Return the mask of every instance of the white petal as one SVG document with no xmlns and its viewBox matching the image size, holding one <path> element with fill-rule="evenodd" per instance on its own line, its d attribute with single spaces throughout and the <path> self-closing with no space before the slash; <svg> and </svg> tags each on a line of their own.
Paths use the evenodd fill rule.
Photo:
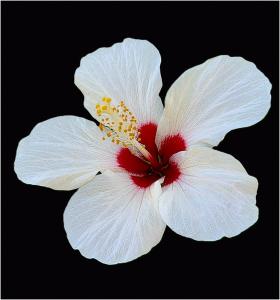
<svg viewBox="0 0 280 300">
<path fill-rule="evenodd" d="M 62 116 L 50 119 L 40 123 L 35 126 L 29 136 L 21 140 L 18 146 L 15 163 L 15 170 L 19 179 L 25 183 L 44 186 L 59 190 L 69 190 L 77 188 L 86 183 L 94 177 L 98 171 L 114 168 L 115 160 L 115 154 L 118 147 L 109 142 L 101 140 L 102 135 L 95 123 L 79 117 L 71 116 Z"/>
<path fill-rule="evenodd" d="M 258 70 L 254 64 L 240 57 L 219 56 L 208 60 L 204 63 L 188 70 L 181 75 L 170 88 L 166 97 L 166 105 L 163 116 L 158 127 L 157 142 L 159 145 L 165 136 L 180 133 L 184 136 L 188 145 L 201 144 L 215 146 L 224 138 L 225 134 L 231 130 L 252 125 L 260 121 L 267 113 L 270 107 L 270 95 L 271 85 L 269 81 L 262 72 Z"/>
<path fill-rule="evenodd" d="M 148 252 L 161 240 L 165 227 L 158 211 L 158 197 L 161 192 L 160 181 L 158 181 L 145 190 L 137 188 L 132 182 L 127 174 L 123 173 L 115 173 L 108 171 L 95 177 L 93 181 L 79 189 L 70 200 L 64 212 L 64 224 L 67 235 L 71 245 L 74 249 L 79 249 L 82 255 L 88 258 L 94 258 L 106 264 L 114 264 L 128 262 Z"/>
<path fill-rule="evenodd" d="M 197 240 L 210 241 L 217 240 L 223 237 L 231 237 L 237 235 L 255 223 L 258 218 L 258 209 L 255 205 L 255 200 L 258 184 L 256 178 L 249 176 L 239 161 L 227 154 L 205 147 L 191 147 L 189 150 L 175 154 L 172 158 L 180 167 L 182 173 L 179 181 L 165 187 L 159 201 L 160 212 L 166 224 L 179 234 Z"/>
<path fill-rule="evenodd" d="M 140 123 L 144 123 L 150 121 L 158 123 L 163 110 L 163 106 L 159 97 L 159 93 L 162 83 L 160 72 L 160 66 L 161 58 L 157 49 L 150 43 L 144 40 L 137 40 L 128 38 L 121 43 L 117 43 L 108 48 L 100 48 L 94 52 L 82 58 L 80 66 L 75 73 L 75 83 L 80 89 L 84 95 L 85 99 L 84 104 L 93 117 L 96 117 L 95 106 L 97 102 L 100 102 L 103 97 L 108 97 L 112 98 L 114 104 L 118 104 L 122 99 L 127 106 L 136 116 Z"/>
</svg>

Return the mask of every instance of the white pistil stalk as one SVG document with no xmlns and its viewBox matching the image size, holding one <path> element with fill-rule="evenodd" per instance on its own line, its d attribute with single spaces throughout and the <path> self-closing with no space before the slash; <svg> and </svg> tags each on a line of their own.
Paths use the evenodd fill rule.
<svg viewBox="0 0 280 300">
<path fill-rule="evenodd" d="M 136 140 L 133 140 L 132 143 L 135 148 L 150 162 L 151 160 L 152 155 L 147 151 L 143 145 Z"/>
</svg>

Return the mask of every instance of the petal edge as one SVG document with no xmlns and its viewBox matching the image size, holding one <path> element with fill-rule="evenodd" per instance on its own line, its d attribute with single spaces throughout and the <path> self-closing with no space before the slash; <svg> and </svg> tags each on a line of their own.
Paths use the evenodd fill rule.
<svg viewBox="0 0 280 300">
<path fill-rule="evenodd" d="M 191 147 L 188 151 L 177 153 L 171 158 L 178 164 L 180 164 L 182 175 L 179 181 L 164 189 L 159 201 L 160 212 L 167 225 L 178 234 L 200 241 L 214 241 L 226 237 L 232 237 L 237 235 L 251 226 L 258 220 L 258 209 L 255 205 L 255 200 L 258 184 L 256 178 L 249 176 L 241 164 L 231 156 L 221 152 L 205 147 Z"/>
<path fill-rule="evenodd" d="M 119 148 L 114 145 L 107 146 L 107 141 L 101 142 L 101 135 L 97 127 L 94 122 L 79 117 L 71 116 L 62 116 L 49 119 L 38 124 L 34 127 L 29 135 L 20 141 L 17 150 L 14 166 L 15 171 L 19 179 L 28 184 L 38 185 L 60 190 L 69 190 L 78 188 L 92 179 L 98 171 L 115 168 L 115 153 Z"/>
<path fill-rule="evenodd" d="M 269 110 L 271 97 L 270 92 L 271 88 L 271 84 L 262 72 L 258 70 L 255 64 L 246 60 L 241 57 L 232 57 L 225 55 L 221 55 L 208 60 L 202 64 L 187 70 L 174 82 L 167 93 L 164 112 L 158 127 L 157 140 L 159 146 L 165 136 L 181 133 L 185 138 L 188 145 L 197 145 L 217 146 L 228 132 L 234 129 L 250 126 L 258 122 L 263 119 Z"/>
</svg>

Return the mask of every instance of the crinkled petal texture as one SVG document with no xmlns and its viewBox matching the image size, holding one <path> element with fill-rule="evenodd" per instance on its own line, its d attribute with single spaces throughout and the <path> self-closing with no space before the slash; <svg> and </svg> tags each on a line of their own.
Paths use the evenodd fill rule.
<svg viewBox="0 0 280 300">
<path fill-rule="evenodd" d="M 146 253 L 161 240 L 165 228 L 165 224 L 162 220 L 158 210 L 158 197 L 161 192 L 160 180 L 156 182 L 147 189 L 140 189 L 133 183 L 128 175 L 124 173 L 115 173 L 108 171 L 102 174 L 97 176 L 89 183 L 78 190 L 69 201 L 64 213 L 64 224 L 67 235 L 71 245 L 74 249 L 79 249 L 82 255 L 88 258 L 94 258 L 106 264 L 114 264 L 128 262 Z"/>
<path fill-rule="evenodd" d="M 79 117 L 71 116 L 62 116 L 47 120 L 36 125 L 28 136 L 21 140 L 18 146 L 15 162 L 15 171 L 19 179 L 26 183 L 48 187 L 59 190 L 69 190 L 78 188 L 92 179 L 98 171 L 102 171 L 116 168 L 115 155 L 119 148 L 108 141 L 101 142 L 101 135 L 100 131 L 94 122 Z"/>
<path fill-rule="evenodd" d="M 167 225 L 177 233 L 186 237 L 201 241 L 212 241 L 217 240 L 223 237 L 232 237 L 240 233 L 255 223 L 258 218 L 258 209 L 255 204 L 255 200 L 258 184 L 256 178 L 249 176 L 239 161 L 227 154 L 205 147 L 190 147 L 189 150 L 177 153 L 171 159 L 179 165 L 181 170 L 181 176 L 179 180 L 164 189 L 160 197 L 159 204 L 160 212 Z"/>
<path fill-rule="evenodd" d="M 130 110 L 132 110 L 140 123 L 153 122 L 158 123 L 163 111 L 163 106 L 159 96 L 159 92 L 162 86 L 162 82 L 160 72 L 160 66 L 161 58 L 157 49 L 149 41 L 132 39 L 128 38 L 121 43 L 117 43 L 108 48 L 100 48 L 94 52 L 82 58 L 80 66 L 75 73 L 75 83 L 83 93 L 85 98 L 84 105 L 92 115 L 96 119 L 96 111 L 95 106 L 104 97 L 108 97 L 112 98 L 112 104 L 118 104 L 122 99 Z"/>
<path fill-rule="evenodd" d="M 261 120 L 266 114 L 270 107 L 270 95 L 271 85 L 269 81 L 262 72 L 258 70 L 254 64 L 240 57 L 219 56 L 208 60 L 204 63 L 188 70 L 181 75 L 174 83 L 169 90 L 166 97 L 164 113 L 158 127 L 157 138 L 157 144 L 160 145 L 163 139 L 169 135 L 174 135 L 179 133 L 184 136 L 189 146 L 196 144 L 211 146 L 215 146 L 224 138 L 225 134 L 231 130 L 252 125 Z"/>
</svg>

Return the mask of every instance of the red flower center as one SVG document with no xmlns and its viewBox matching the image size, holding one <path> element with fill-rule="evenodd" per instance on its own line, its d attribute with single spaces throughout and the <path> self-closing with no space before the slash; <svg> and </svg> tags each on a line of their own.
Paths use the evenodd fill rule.
<svg viewBox="0 0 280 300">
<path fill-rule="evenodd" d="M 178 179 L 181 173 L 179 167 L 176 163 L 169 161 L 170 157 L 174 154 L 180 151 L 186 150 L 186 143 L 180 134 L 168 136 L 162 141 L 159 150 L 155 143 L 155 138 L 157 129 L 157 125 L 153 123 L 146 123 L 139 128 L 141 135 L 141 142 L 153 157 L 152 163 L 149 163 L 132 154 L 128 148 L 122 148 L 117 155 L 117 161 L 119 166 L 128 172 L 134 174 L 129 176 L 136 185 L 142 188 L 146 188 L 161 177 L 165 176 L 163 184 L 165 186 L 170 184 Z"/>
</svg>

